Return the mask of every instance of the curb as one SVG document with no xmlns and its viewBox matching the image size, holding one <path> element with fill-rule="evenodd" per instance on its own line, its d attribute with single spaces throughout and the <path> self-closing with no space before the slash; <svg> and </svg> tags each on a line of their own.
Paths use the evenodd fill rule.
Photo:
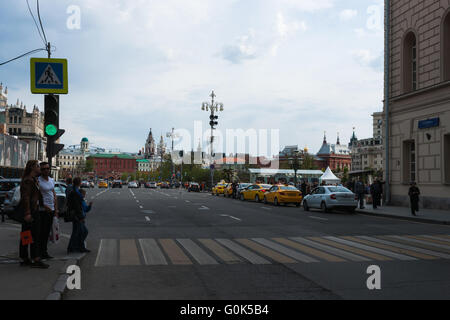
<svg viewBox="0 0 450 320">
<path fill-rule="evenodd" d="M 76 257 L 72 257 L 66 261 L 65 265 L 60 269 L 59 273 L 60 275 L 55 283 L 53 287 L 53 292 L 47 296 L 48 297 L 44 300 L 50 300 L 54 301 L 63 300 L 63 296 L 64 294 L 67 290 L 67 280 L 69 276 L 66 272 L 67 268 L 72 265 L 76 265 L 79 266 L 81 262 L 86 255 L 86 253 L 84 253 Z"/>
<path fill-rule="evenodd" d="M 398 216 L 380 212 L 381 213 L 374 213 L 360 210 L 356 210 L 357 213 L 360 214 L 372 216 L 384 217 L 389 218 L 401 220 L 405 220 L 415 222 L 419 222 L 433 224 L 446 225 L 450 225 L 450 221 L 435 220 L 431 219 L 416 217 Z"/>
</svg>

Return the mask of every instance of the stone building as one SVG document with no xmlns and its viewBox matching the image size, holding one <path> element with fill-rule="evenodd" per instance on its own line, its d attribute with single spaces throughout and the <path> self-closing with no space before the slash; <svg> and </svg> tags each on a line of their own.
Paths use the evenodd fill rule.
<svg viewBox="0 0 450 320">
<path fill-rule="evenodd" d="M 348 147 L 351 149 L 352 162 L 351 168 L 353 172 L 368 170 L 383 171 L 384 166 L 383 163 L 384 150 L 383 145 L 383 112 L 377 112 L 372 114 L 373 122 L 373 134 L 371 138 L 358 140 L 354 131 Z"/>
<path fill-rule="evenodd" d="M 324 135 L 323 143 L 321 147 L 314 160 L 315 163 L 318 168 L 326 170 L 329 166 L 332 171 L 339 170 L 344 170 L 346 167 L 350 172 L 351 168 L 351 164 L 352 160 L 351 156 L 350 151 L 347 145 L 341 145 L 339 137 L 338 135 L 336 144 L 332 144 L 327 142 L 326 135 Z"/>
<path fill-rule="evenodd" d="M 46 147 L 46 139 L 44 135 L 44 114 L 40 112 L 37 106 L 34 106 L 31 112 L 27 112 L 27 108 L 18 99 L 15 105 L 7 105 L 7 87 L 3 92 L 3 86 L 0 84 L 0 119 L 4 126 L 3 130 L 11 136 L 16 136 L 21 140 L 27 142 L 29 145 L 28 151 L 30 160 L 35 160 L 44 161 L 46 157 L 45 149 Z"/>
<path fill-rule="evenodd" d="M 431 208 L 450 209 L 450 9 L 450 3 L 446 0 L 424 0 L 420 1 L 398 0 L 391 0 L 389 9 L 390 17 L 388 33 L 389 39 L 389 75 L 388 88 L 389 98 L 388 102 L 389 112 L 389 179 L 392 204 L 408 205 L 408 189 L 411 181 L 416 181 L 421 191 L 421 206 Z"/>
</svg>

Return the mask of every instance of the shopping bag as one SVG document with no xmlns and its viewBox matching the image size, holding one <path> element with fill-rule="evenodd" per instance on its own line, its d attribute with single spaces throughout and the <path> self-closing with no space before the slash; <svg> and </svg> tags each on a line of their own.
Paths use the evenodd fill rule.
<svg viewBox="0 0 450 320">
<path fill-rule="evenodd" d="M 49 237 L 49 241 L 55 244 L 59 243 L 60 231 L 59 221 L 57 217 L 53 217 L 53 222 Z"/>
<path fill-rule="evenodd" d="M 20 234 L 22 245 L 25 246 L 33 243 L 32 235 L 30 230 L 22 232 Z"/>
</svg>

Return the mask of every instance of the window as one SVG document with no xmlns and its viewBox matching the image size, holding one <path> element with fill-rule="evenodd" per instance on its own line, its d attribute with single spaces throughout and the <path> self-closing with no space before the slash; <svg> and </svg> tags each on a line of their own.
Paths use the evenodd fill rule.
<svg viewBox="0 0 450 320">
<path fill-rule="evenodd" d="M 444 20 L 442 31 L 442 56 L 443 66 L 442 64 L 443 72 L 443 81 L 447 81 L 450 80 L 450 13 L 448 14 L 447 14 Z"/>
<path fill-rule="evenodd" d="M 444 136 L 444 162 L 445 168 L 444 166 L 445 179 L 445 183 L 446 183 L 450 184 L 450 134 Z"/>
<path fill-rule="evenodd" d="M 403 182 L 405 183 L 409 183 L 415 181 L 416 181 L 416 153 L 415 142 L 413 141 L 407 141 L 403 142 Z"/>
<path fill-rule="evenodd" d="M 18 130 L 18 134 L 22 134 L 22 129 L 20 127 Z"/>
<path fill-rule="evenodd" d="M 417 90 L 418 85 L 417 78 L 417 46 L 416 37 L 413 32 L 409 32 L 406 36 L 404 40 L 403 49 L 403 89 L 404 93 L 405 93 Z"/>
</svg>

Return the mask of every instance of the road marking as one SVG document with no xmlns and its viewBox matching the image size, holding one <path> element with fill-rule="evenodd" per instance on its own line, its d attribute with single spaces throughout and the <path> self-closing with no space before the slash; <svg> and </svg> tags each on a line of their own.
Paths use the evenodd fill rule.
<svg viewBox="0 0 450 320">
<path fill-rule="evenodd" d="M 257 255 L 252 252 L 228 239 L 216 239 L 217 243 L 218 242 L 232 251 L 248 261 L 253 264 L 270 264 L 270 262 L 263 258 Z"/>
<path fill-rule="evenodd" d="M 188 239 L 177 239 L 177 240 L 192 256 L 200 265 L 211 265 L 218 264 L 218 262 L 210 256 L 194 242 L 192 240 Z"/>
<path fill-rule="evenodd" d="M 172 239 L 159 239 L 159 242 L 171 261 L 173 265 L 191 265 L 192 263 L 191 261 L 184 253 L 176 244 Z"/>
<path fill-rule="evenodd" d="M 205 206 L 203 206 L 198 209 L 200 210 L 209 210 L 209 208 Z"/>
<path fill-rule="evenodd" d="M 449 248 L 450 244 L 450 242 L 445 241 L 441 239 L 430 238 L 426 236 L 408 236 L 409 238 L 413 238 L 418 240 L 422 240 L 427 242 L 431 242 L 433 244 L 438 244 L 446 246 Z"/>
<path fill-rule="evenodd" d="M 168 264 L 161 250 L 158 246 L 157 242 L 153 239 L 139 239 L 139 241 L 143 255 L 144 259 L 146 265 L 166 265 Z"/>
<path fill-rule="evenodd" d="M 445 244 L 445 243 L 450 244 L 450 238 L 446 238 L 439 236 L 434 236 L 422 235 L 422 237 L 423 237 L 436 240 L 443 241 L 442 243 Z"/>
<path fill-rule="evenodd" d="M 319 217 L 313 216 L 307 216 L 310 218 L 319 220 L 328 221 L 329 219 Z"/>
<path fill-rule="evenodd" d="M 168 208 L 176 208 L 176 206 L 168 206 Z"/>
<path fill-rule="evenodd" d="M 137 203 L 139 203 L 139 200 L 136 200 Z"/>
<path fill-rule="evenodd" d="M 190 201 L 189 200 L 185 200 L 185 202 L 190 203 Z"/>
<path fill-rule="evenodd" d="M 290 258 L 277 252 L 267 248 L 255 242 L 248 239 L 235 239 L 236 241 L 257 252 L 272 259 L 273 260 L 279 263 L 284 263 L 289 264 L 296 263 L 297 261 Z"/>
<path fill-rule="evenodd" d="M 102 239 L 100 243 L 100 244 L 95 265 L 96 267 L 101 266 L 111 266 L 116 265 L 118 256 L 117 253 L 117 240 L 113 239 Z"/>
<path fill-rule="evenodd" d="M 358 236 L 358 238 L 366 239 L 367 240 L 376 242 L 388 245 L 391 245 L 400 248 L 411 250 L 417 252 L 446 259 L 450 259 L 450 255 L 443 253 L 430 250 L 419 247 L 414 247 L 410 245 L 402 243 L 391 241 L 380 239 L 381 237 Z"/>
<path fill-rule="evenodd" d="M 418 259 L 414 258 L 401 254 L 399 254 L 388 251 L 382 249 L 376 248 L 359 243 L 353 242 L 349 240 L 339 238 L 331 236 L 327 237 L 324 238 L 334 241 L 339 242 L 343 244 L 359 248 L 365 250 L 377 253 L 388 257 L 393 258 L 404 261 L 414 261 Z"/>
<path fill-rule="evenodd" d="M 399 236 L 385 236 L 384 239 L 386 238 L 391 239 L 395 241 L 397 241 L 408 244 L 412 244 L 412 243 L 416 246 L 432 250 L 437 251 L 448 253 L 450 253 L 450 248 L 449 250 L 447 246 L 436 244 L 432 244 L 428 242 L 423 241 L 405 237 Z"/>
<path fill-rule="evenodd" d="M 347 261 L 339 257 L 314 249 L 310 247 L 305 246 L 301 244 L 287 239 L 281 238 L 273 238 L 272 240 L 276 241 L 280 243 L 301 251 L 313 256 L 317 257 L 330 262 L 344 262 Z"/>
<path fill-rule="evenodd" d="M 151 214 L 156 213 L 154 211 L 150 210 L 143 210 L 142 212 L 146 214 Z"/>
<path fill-rule="evenodd" d="M 288 248 L 285 247 L 271 241 L 261 238 L 253 238 L 252 240 L 272 249 L 282 253 L 283 254 L 296 260 L 308 263 L 313 262 L 319 262 L 319 261 L 315 259 Z"/>
<path fill-rule="evenodd" d="M 266 210 L 271 210 L 271 208 L 263 207 L 259 207 Z"/>
<path fill-rule="evenodd" d="M 297 237 L 292 237 L 294 238 L 290 238 L 290 239 L 308 246 L 314 247 L 314 248 L 322 250 L 347 259 L 353 261 L 359 262 L 364 261 L 371 261 L 370 259 L 351 253 L 335 248 L 328 246 L 303 238 Z"/>
<path fill-rule="evenodd" d="M 384 261 L 391 261 L 392 259 L 381 255 L 369 252 L 359 249 L 338 243 L 334 241 L 328 240 L 323 238 L 315 237 L 309 237 L 311 240 L 320 242 L 324 244 L 332 246 L 361 255 L 375 260 Z"/>
<path fill-rule="evenodd" d="M 411 256 L 421 259 L 430 260 L 437 259 L 436 257 L 424 254 L 419 253 L 409 250 L 383 244 L 372 241 L 365 240 L 359 237 L 345 236 L 341 237 L 352 241 L 353 241 L 362 243 L 370 246 L 388 250 L 394 252 Z"/>
<path fill-rule="evenodd" d="M 139 205 L 140 209 L 143 209 L 143 206 L 140 205 L 140 207 Z"/>
<path fill-rule="evenodd" d="M 212 251 L 216 255 L 226 263 L 229 264 L 235 264 L 243 262 L 236 256 L 228 250 L 219 244 L 215 241 L 211 239 L 198 239 L 199 242 Z"/>
<path fill-rule="evenodd" d="M 147 216 L 145 217 L 146 221 L 150 222 L 151 221 L 149 217 Z"/>
<path fill-rule="evenodd" d="M 120 242 L 120 265 L 123 266 L 136 266 L 141 265 L 137 248 L 136 243 L 134 239 L 121 239 Z"/>
<path fill-rule="evenodd" d="M 228 217 L 239 221 L 243 221 L 241 219 L 228 215 L 224 215 L 222 214 L 221 216 Z"/>
</svg>

